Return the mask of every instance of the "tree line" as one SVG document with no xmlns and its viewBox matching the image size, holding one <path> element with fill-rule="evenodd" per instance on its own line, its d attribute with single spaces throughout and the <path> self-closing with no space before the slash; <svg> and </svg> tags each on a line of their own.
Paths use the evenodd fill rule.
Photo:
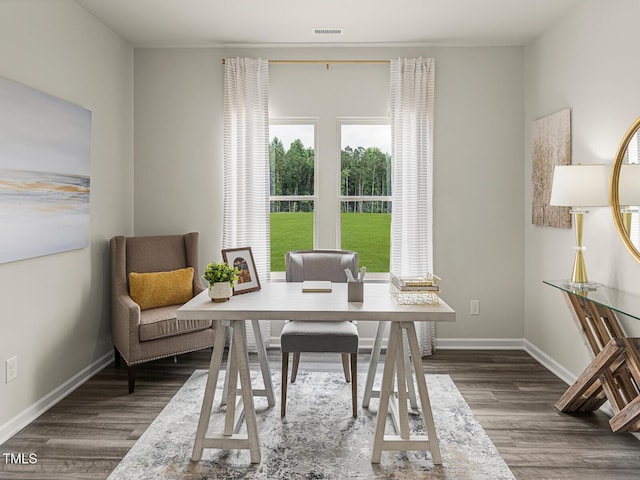
<svg viewBox="0 0 640 480">
<path fill-rule="evenodd" d="M 341 150 L 341 196 L 391 196 L 391 155 L 382 151 L 376 147 L 352 147 L 348 146 Z M 270 191 L 272 196 L 314 195 L 314 148 L 306 148 L 300 139 L 294 140 L 287 151 L 279 138 L 274 137 L 270 145 Z M 357 201 L 342 202 L 342 212 L 355 212 L 386 213 L 390 212 L 390 202 L 382 201 L 357 200 Z M 271 207 L 271 212 L 308 212 L 313 211 L 312 201 L 273 201 Z"/>
</svg>

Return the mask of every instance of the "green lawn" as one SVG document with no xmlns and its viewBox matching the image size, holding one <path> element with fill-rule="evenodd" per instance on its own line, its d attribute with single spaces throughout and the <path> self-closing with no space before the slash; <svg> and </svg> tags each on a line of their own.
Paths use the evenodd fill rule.
<svg viewBox="0 0 640 480">
<path fill-rule="evenodd" d="M 342 248 L 358 251 L 360 266 L 366 266 L 368 271 L 375 272 L 385 272 L 389 270 L 390 225 L 391 215 L 380 213 L 341 213 Z M 313 248 L 313 213 L 271 213 L 271 271 L 284 271 L 284 253 L 289 250 Z"/>
</svg>

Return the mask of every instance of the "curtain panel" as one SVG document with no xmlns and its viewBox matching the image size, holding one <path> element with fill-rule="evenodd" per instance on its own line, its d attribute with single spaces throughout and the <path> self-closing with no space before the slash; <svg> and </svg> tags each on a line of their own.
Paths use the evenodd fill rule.
<svg viewBox="0 0 640 480">
<path fill-rule="evenodd" d="M 392 134 L 392 203 L 390 271 L 397 275 L 413 276 L 433 272 L 433 212 L 432 207 L 433 173 L 434 82 L 435 59 L 425 59 L 421 57 L 412 59 L 400 58 L 390 61 L 391 130 Z M 435 326 L 433 322 L 419 322 L 416 326 L 421 355 L 429 355 L 435 350 Z"/>
<path fill-rule="evenodd" d="M 269 169 L 269 122 L 268 99 L 269 81 L 268 60 L 244 58 L 226 58 L 224 72 L 224 202 L 222 248 L 251 247 L 257 273 L 261 282 L 269 281 L 270 273 Z M 260 321 L 264 341 L 268 346 L 270 335 L 270 321 Z M 247 328 L 248 344 L 255 345 L 251 328 Z"/>
</svg>

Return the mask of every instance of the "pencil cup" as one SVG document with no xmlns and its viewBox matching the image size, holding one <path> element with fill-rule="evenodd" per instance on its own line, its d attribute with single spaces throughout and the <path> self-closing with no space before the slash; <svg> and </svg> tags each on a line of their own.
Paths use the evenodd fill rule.
<svg viewBox="0 0 640 480">
<path fill-rule="evenodd" d="M 363 292 L 364 282 L 348 282 L 348 302 L 363 302 Z"/>
</svg>

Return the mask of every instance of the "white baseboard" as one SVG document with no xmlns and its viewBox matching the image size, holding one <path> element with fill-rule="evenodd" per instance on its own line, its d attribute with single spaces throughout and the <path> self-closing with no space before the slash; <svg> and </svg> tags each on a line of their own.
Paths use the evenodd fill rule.
<svg viewBox="0 0 640 480">
<path fill-rule="evenodd" d="M 520 338 L 486 338 L 482 339 L 472 338 L 436 338 L 436 350 L 520 350 L 524 350 L 524 339 Z"/>
<path fill-rule="evenodd" d="M 561 379 L 568 385 L 572 385 L 576 381 L 578 377 L 572 373 L 532 343 L 524 339 L 524 350 L 542 365 Z"/>
<path fill-rule="evenodd" d="M 465 339 L 461 338 L 447 339 L 436 338 L 436 350 L 493 350 L 524 350 L 524 339 L 520 338 L 504 339 Z M 363 352 L 371 351 L 374 343 L 374 337 L 363 337 L 361 336 L 359 340 L 359 349 Z M 280 337 L 271 337 L 269 348 L 276 349 L 280 348 Z"/>
<path fill-rule="evenodd" d="M 63 399 L 97 373 L 110 364 L 113 360 L 113 351 L 106 354 L 78 373 L 54 390 L 24 410 L 15 417 L 0 427 L 0 444 L 4 443 L 22 429 Z"/>
</svg>

